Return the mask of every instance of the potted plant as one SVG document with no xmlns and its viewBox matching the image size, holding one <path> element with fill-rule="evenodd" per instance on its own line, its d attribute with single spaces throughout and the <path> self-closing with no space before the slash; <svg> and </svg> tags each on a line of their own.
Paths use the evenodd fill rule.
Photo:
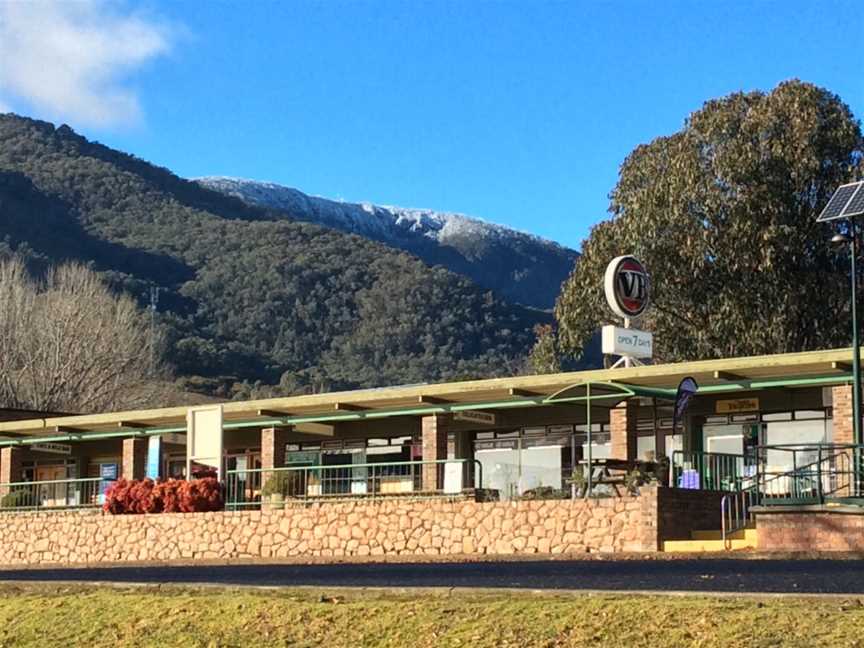
<svg viewBox="0 0 864 648">
<path fill-rule="evenodd" d="M 302 494 L 302 476 L 297 471 L 275 471 L 266 481 L 261 491 L 262 501 L 269 504 L 270 508 L 282 508 L 286 497 L 294 496 Z"/>
</svg>

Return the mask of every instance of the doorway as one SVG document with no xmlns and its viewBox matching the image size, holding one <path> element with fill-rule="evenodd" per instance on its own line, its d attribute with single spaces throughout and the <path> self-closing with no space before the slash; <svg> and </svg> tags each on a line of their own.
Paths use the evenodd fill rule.
<svg viewBox="0 0 864 648">
<path fill-rule="evenodd" d="M 61 507 L 69 504 L 69 484 L 63 482 L 69 478 L 69 468 L 64 464 L 58 465 L 46 465 L 36 466 L 35 475 L 38 486 L 38 499 L 42 507 Z"/>
</svg>

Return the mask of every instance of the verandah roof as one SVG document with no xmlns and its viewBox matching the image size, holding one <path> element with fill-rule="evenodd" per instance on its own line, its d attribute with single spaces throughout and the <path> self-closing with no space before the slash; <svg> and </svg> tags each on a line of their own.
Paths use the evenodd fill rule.
<svg viewBox="0 0 864 648">
<path fill-rule="evenodd" d="M 850 381 L 851 348 L 790 354 L 727 359 L 436 384 L 403 386 L 239 402 L 223 403 L 226 429 L 309 423 L 330 423 L 411 415 L 415 416 L 470 410 L 536 407 L 585 401 L 590 390 L 592 403 L 616 403 L 633 396 L 672 399 L 679 381 L 689 375 L 699 382 L 701 394 L 738 392 L 777 387 L 832 385 Z M 0 428 L 0 445 L 8 445 L 185 432 L 187 407 L 169 408 L 4 422 Z"/>
</svg>

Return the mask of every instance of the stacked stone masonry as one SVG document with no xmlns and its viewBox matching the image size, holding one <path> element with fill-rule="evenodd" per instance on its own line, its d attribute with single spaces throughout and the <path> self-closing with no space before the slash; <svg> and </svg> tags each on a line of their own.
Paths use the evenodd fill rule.
<svg viewBox="0 0 864 648">
<path fill-rule="evenodd" d="M 480 503 L 469 501 L 404 501 L 328 503 L 261 511 L 113 516 L 96 512 L 42 513 L 8 513 L 0 515 L 0 565 L 78 564 L 209 559 L 284 559 L 304 557 L 505 555 L 512 554 L 553 554 L 598 552 L 653 551 L 657 549 L 656 489 L 646 489 L 642 496 L 578 501 L 560 500 Z"/>
</svg>

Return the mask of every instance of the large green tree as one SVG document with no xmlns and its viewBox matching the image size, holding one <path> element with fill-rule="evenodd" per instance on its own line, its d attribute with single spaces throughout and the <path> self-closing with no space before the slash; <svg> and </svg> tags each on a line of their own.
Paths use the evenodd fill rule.
<svg viewBox="0 0 864 648">
<path fill-rule="evenodd" d="M 793 79 L 768 92 L 737 93 L 711 101 L 689 117 L 681 131 L 637 147 L 624 161 L 610 204 L 611 219 L 594 227 L 556 305 L 561 350 L 577 356 L 600 325 L 614 321 L 604 301 L 602 278 L 606 264 L 617 255 L 631 252 L 644 261 L 652 277 L 653 303 L 640 325 L 655 332 L 659 359 L 672 360 L 795 351 L 848 344 L 848 260 L 827 245 L 831 226 L 814 222 L 837 185 L 856 179 L 861 171 L 862 135 L 859 121 L 834 93 Z"/>
</svg>

